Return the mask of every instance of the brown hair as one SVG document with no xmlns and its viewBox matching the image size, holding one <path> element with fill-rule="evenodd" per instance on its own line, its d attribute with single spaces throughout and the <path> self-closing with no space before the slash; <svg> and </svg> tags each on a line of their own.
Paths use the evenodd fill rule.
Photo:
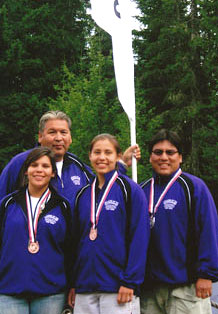
<svg viewBox="0 0 218 314">
<path fill-rule="evenodd" d="M 90 148 L 89 150 L 90 154 L 93 148 L 94 144 L 100 140 L 109 140 L 113 145 L 118 155 L 119 154 L 121 153 L 121 149 L 119 143 L 116 138 L 116 137 L 110 134 L 106 133 L 103 133 L 98 135 L 93 138 L 90 144 Z"/>
<path fill-rule="evenodd" d="M 28 169 L 29 165 L 40 158 L 44 156 L 47 156 L 50 160 L 52 166 L 52 170 L 55 174 L 56 172 L 56 164 L 55 160 L 54 155 L 50 148 L 46 147 L 37 147 L 32 150 L 27 157 L 21 169 L 19 176 L 19 187 L 21 187 L 25 186 L 28 182 L 27 177 L 25 174 Z"/>
</svg>

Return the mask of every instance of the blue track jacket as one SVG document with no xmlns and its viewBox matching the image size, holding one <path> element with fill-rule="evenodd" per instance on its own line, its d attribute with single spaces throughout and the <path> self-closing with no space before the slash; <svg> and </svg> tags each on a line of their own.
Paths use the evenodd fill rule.
<svg viewBox="0 0 218 314">
<path fill-rule="evenodd" d="M 51 183 L 58 193 L 63 196 L 69 201 L 71 205 L 74 204 L 76 194 L 82 187 L 88 183 L 93 176 L 92 170 L 88 166 L 83 163 L 74 155 L 68 152 L 67 152 L 64 157 L 63 167 L 62 172 L 62 177 L 61 179 L 57 176 L 51 180 Z M 13 157 L 3 170 L 0 177 L 0 199 L 1 199 L 8 194 L 14 192 L 18 187 L 18 179 L 21 168 L 23 164 L 31 150 L 28 150 Z"/>
<path fill-rule="evenodd" d="M 69 285 L 67 281 L 70 275 L 70 269 L 72 269 L 72 228 L 71 211 L 67 202 L 53 191 L 50 199 L 40 215 L 38 222 L 36 239 L 39 243 L 40 250 L 35 254 L 31 254 L 28 250 L 28 244 L 29 238 L 27 212 L 25 196 L 25 188 L 4 198 L 0 206 L 0 279 L 0 294 L 13 295 L 28 295 L 35 296 L 55 294 L 65 291 Z"/>
<path fill-rule="evenodd" d="M 146 257 L 150 231 L 148 213 L 148 207 L 146 199 L 140 186 L 124 175 L 119 175 L 108 194 L 101 211 L 99 221 L 97 226 L 98 234 L 97 239 L 92 242 L 89 238 L 89 234 L 91 226 L 90 218 L 91 198 L 91 186 L 90 184 L 84 188 L 78 194 L 75 212 L 76 215 L 75 222 L 78 227 L 79 240 L 76 265 L 75 270 L 75 287 L 77 293 L 92 292 L 118 292 L 120 286 L 125 286 L 137 290 L 138 286 L 143 282 L 145 269 Z M 125 202 L 125 198 L 121 188 L 119 178 L 127 180 L 130 188 L 129 205 Z M 100 190 L 96 199 L 98 204 L 104 192 L 106 185 L 114 173 L 114 171 L 105 174 L 106 181 L 104 187 Z"/>
<path fill-rule="evenodd" d="M 94 175 L 90 167 L 85 164 L 75 155 L 71 153 L 67 152 L 64 157 L 62 173 L 62 177 L 57 176 L 51 179 L 51 183 L 53 187 L 57 190 L 59 194 L 66 198 L 72 207 L 74 206 L 75 198 L 78 191 L 84 186 L 88 184 Z M 21 168 L 31 150 L 29 150 L 19 154 L 12 158 L 10 162 L 6 166 L 3 170 L 0 176 L 0 200 L 5 196 L 13 192 L 18 189 L 18 179 Z M 125 167 L 119 162 L 119 169 L 122 173 L 126 173 Z"/>
<path fill-rule="evenodd" d="M 162 283 L 174 285 L 188 284 L 195 281 L 199 278 L 210 279 L 213 281 L 218 281 L 218 221 L 216 208 L 212 196 L 204 182 L 199 178 L 187 173 L 182 173 L 191 181 L 194 188 L 192 197 L 193 207 L 190 214 L 188 207 L 182 182 L 181 176 L 177 179 L 165 195 L 155 215 L 155 224 L 151 231 L 151 237 L 148 254 L 146 276 L 144 285 L 149 287 L 152 283 Z M 155 205 L 160 195 L 173 175 L 166 178 L 158 176 L 154 173 L 154 203 Z M 149 200 L 151 179 L 141 184 L 146 196 Z"/>
</svg>

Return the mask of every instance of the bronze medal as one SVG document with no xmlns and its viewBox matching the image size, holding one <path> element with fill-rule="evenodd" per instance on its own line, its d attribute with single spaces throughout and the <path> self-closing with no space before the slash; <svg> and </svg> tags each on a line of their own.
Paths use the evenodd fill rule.
<svg viewBox="0 0 218 314">
<path fill-rule="evenodd" d="M 38 241 L 36 242 L 29 242 L 28 247 L 28 251 L 32 254 L 34 254 L 38 252 L 39 250 L 39 245 Z"/>
<path fill-rule="evenodd" d="M 109 192 L 112 187 L 118 176 L 118 174 L 116 170 L 113 175 L 110 179 L 101 198 L 100 200 L 99 198 L 99 202 L 100 203 L 96 202 L 95 195 L 96 191 L 96 181 L 97 179 L 95 177 L 94 181 L 91 186 L 91 213 L 90 218 L 92 227 L 91 227 L 89 235 L 89 239 L 92 241 L 96 240 L 97 236 L 98 236 L 97 227 L 100 214 L 105 201 Z"/>
<path fill-rule="evenodd" d="M 91 228 L 90 230 L 89 237 L 91 241 L 94 241 L 97 237 L 97 229 L 95 229 Z"/>
</svg>

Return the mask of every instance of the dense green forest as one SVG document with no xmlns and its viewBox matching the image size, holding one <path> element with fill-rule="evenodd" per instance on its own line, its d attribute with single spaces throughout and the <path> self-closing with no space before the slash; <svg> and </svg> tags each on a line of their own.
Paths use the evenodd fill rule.
<svg viewBox="0 0 218 314">
<path fill-rule="evenodd" d="M 0 0 L 0 108 L 1 112 L 0 129 L 1 136 L 0 151 L 1 171 L 12 156 L 35 145 L 37 137 L 38 121 L 41 115 L 49 109 L 60 109 L 69 114 L 73 122 L 72 132 L 73 142 L 70 150 L 88 163 L 87 151 L 89 143 L 93 136 L 102 132 L 108 132 L 117 135 L 123 149 L 130 145 L 128 120 L 118 101 L 113 67 L 111 37 L 95 25 L 87 11 L 89 1 L 75 0 L 62 1 L 58 0 L 49 1 L 43 0 Z M 138 165 L 138 180 L 141 181 L 149 176 L 151 171 L 148 161 L 147 144 L 153 133 L 163 127 L 177 131 L 184 140 L 184 158 L 183 169 L 204 179 L 212 192 L 217 204 L 218 200 L 216 189 L 218 181 L 217 163 L 218 159 L 218 140 L 217 79 L 218 65 L 217 61 L 218 41 L 218 20 L 217 16 L 218 4 L 217 0 L 136 0 L 141 12 L 140 18 L 141 31 L 134 31 L 135 77 L 137 124 L 137 140 L 142 150 L 142 159 Z"/>
</svg>

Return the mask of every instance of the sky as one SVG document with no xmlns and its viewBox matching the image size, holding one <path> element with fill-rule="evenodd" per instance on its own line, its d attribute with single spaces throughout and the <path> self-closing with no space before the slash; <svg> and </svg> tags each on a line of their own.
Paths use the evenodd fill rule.
<svg viewBox="0 0 218 314">
<path fill-rule="evenodd" d="M 135 18 L 133 17 L 138 16 L 140 15 L 140 11 L 139 8 L 137 8 L 136 2 L 133 0 L 131 0 L 131 7 L 133 19 L 133 29 L 140 30 L 140 25 L 139 21 Z"/>
</svg>

